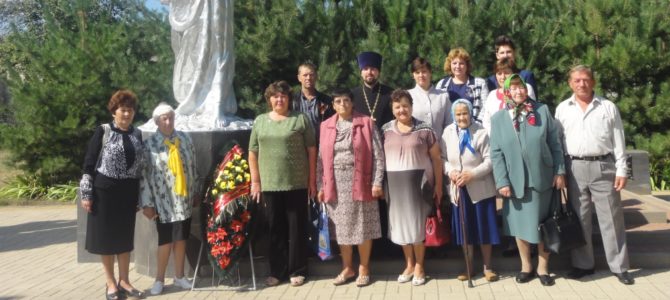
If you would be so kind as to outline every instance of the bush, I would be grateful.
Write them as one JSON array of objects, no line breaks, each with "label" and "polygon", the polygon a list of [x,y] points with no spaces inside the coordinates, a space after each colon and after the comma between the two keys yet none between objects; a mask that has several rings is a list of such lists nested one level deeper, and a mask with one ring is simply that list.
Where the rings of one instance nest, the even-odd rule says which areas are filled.
[{"label": "bush", "polygon": [[78,182],[71,181],[65,184],[58,184],[47,187],[44,186],[38,178],[34,177],[17,176],[11,181],[0,189],[0,205],[12,203],[28,203],[37,201],[41,201],[70,203],[74,203],[77,197],[78,186]]}]

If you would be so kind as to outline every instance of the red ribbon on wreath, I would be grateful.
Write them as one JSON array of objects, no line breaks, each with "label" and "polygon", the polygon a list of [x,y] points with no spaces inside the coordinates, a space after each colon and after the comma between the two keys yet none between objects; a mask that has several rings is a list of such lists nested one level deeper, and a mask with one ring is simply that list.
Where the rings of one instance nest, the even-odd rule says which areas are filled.
[{"label": "red ribbon on wreath", "polygon": [[[223,208],[230,202],[242,196],[250,193],[250,181],[245,180],[237,184],[236,184],[234,189],[219,195],[214,202],[213,208],[215,216],[218,216]],[[234,161],[237,154],[240,158],[244,153],[244,152],[239,145],[235,145],[226,155],[223,161],[219,164],[217,168],[218,172],[223,172],[227,164]]]}]

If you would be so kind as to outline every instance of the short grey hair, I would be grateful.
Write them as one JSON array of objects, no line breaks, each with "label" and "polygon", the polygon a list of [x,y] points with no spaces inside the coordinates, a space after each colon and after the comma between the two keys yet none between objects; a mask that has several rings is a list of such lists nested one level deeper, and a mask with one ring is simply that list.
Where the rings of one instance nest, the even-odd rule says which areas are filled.
[{"label": "short grey hair", "polygon": [[568,73],[568,80],[570,80],[572,74],[576,72],[582,72],[587,73],[592,80],[596,79],[594,77],[593,71],[590,67],[585,65],[579,64],[580,65],[576,65],[571,68]]},{"label": "short grey hair", "polygon": [[164,102],[160,102],[157,106],[153,111],[152,115],[152,119],[153,119],[156,124],[160,116],[171,113],[174,113],[174,109],[168,104]]}]

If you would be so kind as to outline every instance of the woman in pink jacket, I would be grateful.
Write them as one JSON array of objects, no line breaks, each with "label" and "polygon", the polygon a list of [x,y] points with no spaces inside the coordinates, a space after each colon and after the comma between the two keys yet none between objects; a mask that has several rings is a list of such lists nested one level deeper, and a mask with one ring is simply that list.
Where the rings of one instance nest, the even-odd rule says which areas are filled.
[{"label": "woman in pink jacket", "polygon": [[319,201],[326,202],[327,211],[335,226],[335,233],[342,257],[343,269],[333,282],[335,286],[347,283],[356,277],[352,259],[353,245],[357,245],[360,258],[356,285],[360,287],[370,285],[369,266],[369,259],[372,247],[372,239],[381,238],[380,216],[377,199],[383,196],[382,185],[384,170],[384,159],[380,136],[373,122],[369,117],[354,111],[351,93],[347,90],[336,90],[333,95],[333,106],[336,112],[334,116],[321,123],[320,133],[319,158],[317,162],[317,184]]}]

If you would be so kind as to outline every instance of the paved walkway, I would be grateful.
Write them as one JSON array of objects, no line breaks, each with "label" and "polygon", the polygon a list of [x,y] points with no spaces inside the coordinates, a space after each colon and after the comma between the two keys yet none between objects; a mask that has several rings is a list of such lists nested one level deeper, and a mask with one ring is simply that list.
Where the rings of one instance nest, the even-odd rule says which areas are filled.
[{"label": "paved walkway", "polygon": [[[555,286],[544,288],[537,279],[527,284],[516,284],[512,273],[503,273],[499,282],[489,284],[482,279],[475,280],[475,288],[468,288],[466,284],[456,280],[454,274],[444,274],[431,279],[425,286],[413,287],[409,284],[397,284],[394,276],[375,277],[373,285],[363,288],[357,288],[353,285],[334,287],[330,284],[331,278],[313,278],[302,287],[292,288],[287,285],[244,292],[222,291],[181,291],[172,286],[170,279],[162,296],[148,298],[167,299],[402,299],[644,299],[670,299],[670,269],[639,269],[632,272],[636,279],[636,284],[631,286],[622,285],[606,271],[602,270],[582,281],[567,280],[563,278],[557,278]],[[0,207],[0,299],[101,299],[104,295],[104,283],[101,264],[76,264],[76,211],[74,206],[64,206],[14,207]],[[153,282],[151,277],[137,274],[131,267],[131,279],[137,288],[148,290]]]}]

